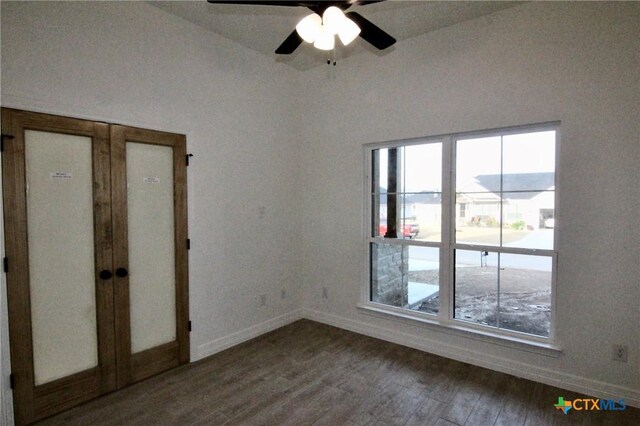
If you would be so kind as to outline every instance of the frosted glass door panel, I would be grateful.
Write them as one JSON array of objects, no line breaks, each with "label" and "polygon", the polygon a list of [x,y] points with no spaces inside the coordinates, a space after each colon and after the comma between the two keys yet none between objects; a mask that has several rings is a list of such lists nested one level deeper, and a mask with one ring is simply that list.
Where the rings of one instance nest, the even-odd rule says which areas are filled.
[{"label": "frosted glass door panel", "polygon": [[98,360],[94,248],[92,149],[92,141],[89,137],[25,130],[25,147],[30,293],[35,385],[40,385],[97,366]]},{"label": "frosted glass door panel", "polygon": [[135,353],[176,340],[176,306],[174,228],[173,153],[172,147],[138,143],[126,142],[126,163],[127,185],[129,282],[131,329],[131,352]]}]

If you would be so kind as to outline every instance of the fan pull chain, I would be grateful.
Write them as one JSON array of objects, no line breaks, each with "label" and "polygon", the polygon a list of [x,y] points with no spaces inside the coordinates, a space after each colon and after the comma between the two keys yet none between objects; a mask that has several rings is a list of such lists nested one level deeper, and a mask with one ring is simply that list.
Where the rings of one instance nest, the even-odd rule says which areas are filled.
[{"label": "fan pull chain", "polygon": [[331,60],[329,57],[327,60],[327,65],[331,65],[332,61],[333,63],[333,66],[336,66],[336,52],[335,47],[334,45],[333,52],[333,60]]}]

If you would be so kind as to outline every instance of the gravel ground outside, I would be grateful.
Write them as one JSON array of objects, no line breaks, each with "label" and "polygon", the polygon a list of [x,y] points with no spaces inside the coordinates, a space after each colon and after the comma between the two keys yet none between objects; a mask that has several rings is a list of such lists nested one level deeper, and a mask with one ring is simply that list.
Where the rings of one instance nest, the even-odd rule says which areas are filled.
[{"label": "gravel ground outside", "polygon": [[[467,268],[456,268],[455,318],[467,321],[540,336],[548,336],[550,324],[551,282],[550,272],[510,268],[500,271],[500,291],[498,295],[498,272],[496,267],[465,267]],[[409,273],[409,282],[437,282],[438,271],[416,271]],[[436,293],[415,308],[419,311],[430,313],[438,313],[439,295]]]}]

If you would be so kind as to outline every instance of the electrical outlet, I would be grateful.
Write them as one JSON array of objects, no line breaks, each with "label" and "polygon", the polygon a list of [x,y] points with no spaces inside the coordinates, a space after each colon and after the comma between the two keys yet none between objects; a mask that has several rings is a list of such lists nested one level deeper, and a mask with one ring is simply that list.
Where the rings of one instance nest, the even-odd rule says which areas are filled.
[{"label": "electrical outlet", "polygon": [[328,289],[325,287],[323,287],[322,290],[322,296],[324,299],[328,299]]},{"label": "electrical outlet", "polygon": [[626,345],[613,345],[613,352],[612,359],[615,361],[626,363],[628,359],[628,346]]},{"label": "electrical outlet", "polygon": [[281,299],[285,299],[286,297],[286,293],[285,289],[281,289]]},{"label": "electrical outlet", "polygon": [[260,306],[266,306],[266,296],[267,295],[264,294],[260,295]]}]

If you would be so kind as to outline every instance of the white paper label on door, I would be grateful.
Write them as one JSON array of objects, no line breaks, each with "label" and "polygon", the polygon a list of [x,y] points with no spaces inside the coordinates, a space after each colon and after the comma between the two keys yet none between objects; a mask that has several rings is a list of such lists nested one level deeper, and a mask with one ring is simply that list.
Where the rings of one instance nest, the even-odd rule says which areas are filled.
[{"label": "white paper label on door", "polygon": [[143,182],[147,184],[153,184],[161,182],[159,177],[144,177]]},{"label": "white paper label on door", "polygon": [[71,179],[72,179],[72,173],[70,172],[50,172],[50,179],[66,180]]}]

